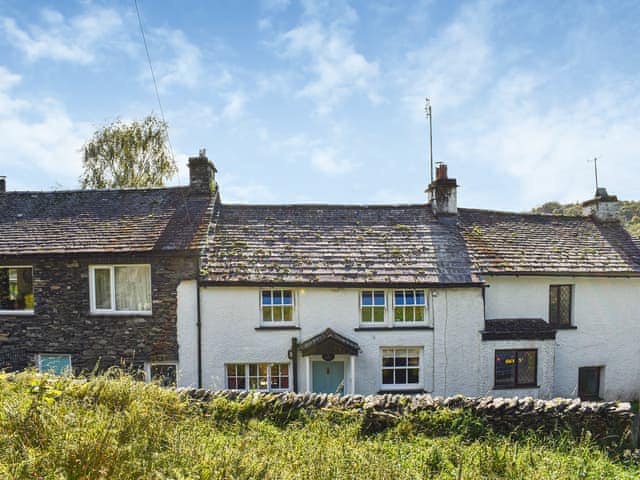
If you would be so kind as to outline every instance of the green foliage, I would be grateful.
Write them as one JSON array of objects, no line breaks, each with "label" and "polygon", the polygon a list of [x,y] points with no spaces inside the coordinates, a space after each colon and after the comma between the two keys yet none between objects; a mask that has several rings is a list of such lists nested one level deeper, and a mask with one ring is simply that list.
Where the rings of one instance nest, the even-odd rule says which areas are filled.
[{"label": "green foliage", "polygon": [[168,127],[166,123],[152,115],[139,122],[124,123],[120,121],[113,122],[96,131],[93,136],[83,147],[83,172],[80,178],[81,187],[87,189],[160,187],[178,171],[168,146]]},{"label": "green foliage", "polygon": [[489,433],[481,422],[460,409],[421,413],[414,419],[404,418],[376,434],[362,435],[362,427],[366,415],[360,412],[333,410],[317,410],[292,417],[251,396],[242,401],[218,399],[206,404],[189,401],[177,392],[142,383],[114,370],[107,375],[86,379],[41,376],[33,372],[0,375],[0,478],[83,479],[324,479],[336,478],[362,479],[515,479],[631,479],[640,477],[640,467],[631,456],[613,458],[586,438],[576,439],[570,435],[547,437],[531,434],[514,437]]},{"label": "green foliage", "polygon": [[[620,207],[619,214],[621,221],[627,230],[634,236],[640,238],[640,201],[620,201]],[[553,200],[533,209],[532,212],[537,213],[544,213],[558,215],[568,215],[573,216],[578,215],[582,215],[582,207],[578,204],[561,204]]]}]

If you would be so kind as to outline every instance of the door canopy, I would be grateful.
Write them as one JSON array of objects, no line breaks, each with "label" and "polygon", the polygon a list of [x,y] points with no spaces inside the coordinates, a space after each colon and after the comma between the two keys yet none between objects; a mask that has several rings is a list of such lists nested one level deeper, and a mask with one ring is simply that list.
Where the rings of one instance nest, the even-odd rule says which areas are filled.
[{"label": "door canopy", "polygon": [[316,355],[321,355],[327,359],[339,354],[344,354],[357,356],[360,349],[357,343],[337,333],[328,327],[326,330],[319,334],[314,336],[299,344],[299,349],[303,356]]}]

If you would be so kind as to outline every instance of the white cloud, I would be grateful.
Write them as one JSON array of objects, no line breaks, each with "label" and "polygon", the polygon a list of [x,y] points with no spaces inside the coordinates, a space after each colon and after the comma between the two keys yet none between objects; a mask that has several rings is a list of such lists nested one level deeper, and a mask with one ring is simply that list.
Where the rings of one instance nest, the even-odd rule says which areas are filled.
[{"label": "white cloud", "polygon": [[[67,188],[77,188],[77,179],[81,170],[81,156],[80,149],[86,138],[90,135],[91,129],[88,125],[74,122],[60,103],[50,98],[24,98],[16,96],[11,89],[19,84],[19,77],[0,66],[0,125],[0,129],[3,133],[3,140],[0,144],[0,156],[3,170],[2,174],[8,176],[9,189],[19,189],[36,188],[41,185],[61,185]],[[12,108],[6,109],[7,104]]]},{"label": "white cloud", "polygon": [[379,103],[381,98],[374,83],[379,75],[379,67],[377,62],[368,60],[362,53],[358,52],[351,37],[351,25],[358,19],[353,9],[342,10],[340,16],[332,22],[324,22],[317,18],[320,6],[309,2],[303,22],[281,35],[276,43],[280,47],[285,56],[298,60],[303,59],[307,62],[305,67],[311,78],[298,92],[299,96],[311,98],[315,103],[317,112],[321,114],[327,114],[346,98],[358,92],[364,93],[372,103]]},{"label": "white cloud", "polygon": [[343,157],[334,149],[328,146],[327,148],[317,149],[311,153],[311,163],[314,168],[319,171],[326,174],[335,175],[347,173],[355,169],[357,165],[349,159]]},{"label": "white cloud", "polygon": [[[205,71],[202,61],[202,53],[199,47],[190,41],[181,30],[154,29],[149,43],[150,53],[154,66],[155,74],[158,82],[158,86],[161,91],[166,91],[175,86],[194,88],[201,84]],[[145,60],[143,68],[143,78],[148,81],[150,80],[149,68]],[[162,52],[162,55],[156,55],[156,52]]]},{"label": "white cloud", "polygon": [[223,109],[222,114],[223,118],[233,120],[235,120],[242,116],[247,99],[246,95],[240,91],[230,92],[226,97],[226,104]]},{"label": "white cloud", "polygon": [[398,67],[398,77],[400,88],[405,92],[404,99],[415,114],[415,118],[424,119],[422,108],[425,97],[430,97],[435,106],[439,109],[453,108],[458,106],[480,92],[491,77],[492,55],[489,35],[492,24],[491,10],[494,2],[480,1],[462,7],[452,22],[448,24],[430,41],[424,47],[407,52],[405,64]]},{"label": "white cloud", "polygon": [[89,64],[94,62],[98,51],[109,47],[116,41],[114,37],[121,27],[123,22],[119,14],[113,9],[92,7],[84,13],[66,19],[59,11],[51,9],[43,9],[40,13],[40,22],[31,24],[21,28],[13,18],[4,17],[0,18],[0,28],[9,42],[17,49],[21,50],[28,60],[34,61],[44,59],[57,60],[83,64]]}]

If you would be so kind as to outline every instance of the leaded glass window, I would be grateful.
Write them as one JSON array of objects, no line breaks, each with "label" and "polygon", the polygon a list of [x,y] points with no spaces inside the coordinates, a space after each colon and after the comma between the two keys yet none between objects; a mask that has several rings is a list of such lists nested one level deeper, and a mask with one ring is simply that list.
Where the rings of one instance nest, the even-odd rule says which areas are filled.
[{"label": "leaded glass window", "polygon": [[551,285],[549,292],[549,323],[561,326],[571,326],[572,308],[572,285]]}]

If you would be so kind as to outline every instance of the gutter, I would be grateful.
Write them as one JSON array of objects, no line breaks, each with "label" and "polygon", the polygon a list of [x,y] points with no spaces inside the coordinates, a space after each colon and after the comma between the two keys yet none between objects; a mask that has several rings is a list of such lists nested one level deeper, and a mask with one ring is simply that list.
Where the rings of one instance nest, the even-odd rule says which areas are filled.
[{"label": "gutter", "polygon": [[200,289],[200,281],[201,280],[197,279],[197,321],[196,325],[197,329],[197,365],[198,383],[197,381],[198,388],[202,388],[202,337],[201,314]]}]

